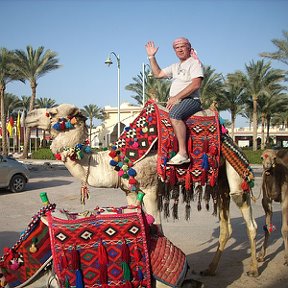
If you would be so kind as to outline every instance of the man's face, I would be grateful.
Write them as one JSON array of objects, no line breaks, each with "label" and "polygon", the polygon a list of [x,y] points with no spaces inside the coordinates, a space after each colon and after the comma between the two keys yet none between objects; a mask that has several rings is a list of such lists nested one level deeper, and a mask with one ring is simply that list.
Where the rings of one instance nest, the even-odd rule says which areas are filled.
[{"label": "man's face", "polygon": [[177,57],[181,60],[183,61],[184,60],[188,59],[190,56],[190,52],[191,50],[188,44],[186,43],[180,43],[175,45],[174,44],[174,49]]}]

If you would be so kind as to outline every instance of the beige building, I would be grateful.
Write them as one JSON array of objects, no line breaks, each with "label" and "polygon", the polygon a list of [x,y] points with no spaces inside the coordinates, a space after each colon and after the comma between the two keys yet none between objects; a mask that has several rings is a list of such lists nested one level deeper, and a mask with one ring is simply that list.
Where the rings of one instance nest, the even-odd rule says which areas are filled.
[{"label": "beige building", "polygon": [[[92,135],[92,140],[91,147],[98,147],[99,145],[103,147],[108,147],[110,143],[112,143],[117,140],[118,136],[118,125],[117,121],[118,117],[118,107],[104,106],[104,110],[106,117],[102,124],[96,127],[93,132],[94,138]],[[139,115],[143,108],[142,107],[133,105],[129,103],[122,103],[120,106],[120,133],[122,133],[123,129],[127,126]]]}]

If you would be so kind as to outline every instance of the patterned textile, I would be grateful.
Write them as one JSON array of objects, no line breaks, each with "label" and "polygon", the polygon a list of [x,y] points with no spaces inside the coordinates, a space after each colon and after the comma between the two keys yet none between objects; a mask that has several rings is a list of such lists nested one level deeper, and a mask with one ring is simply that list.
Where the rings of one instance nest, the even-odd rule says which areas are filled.
[{"label": "patterned textile", "polygon": [[85,214],[81,215],[77,213],[60,213],[61,219],[54,213],[48,214],[48,219],[54,265],[55,271],[60,281],[61,287],[138,287],[142,286],[147,287],[151,287],[150,271],[150,266],[146,238],[146,220],[140,208],[131,208],[123,207],[121,208],[99,208],[89,214]]},{"label": "patterned textile", "polygon": [[246,156],[242,151],[233,141],[228,135],[224,134],[221,138],[221,151],[224,157],[244,180],[242,184],[242,188],[244,192],[249,192],[250,190],[254,185],[254,175],[252,169],[248,160]]},{"label": "patterned textile", "polygon": [[[156,104],[154,101],[150,100],[146,104],[144,108],[137,118],[129,125],[114,144],[114,149],[120,153],[113,152],[110,156],[115,159],[110,164],[115,167],[115,170],[122,170],[123,162],[127,161],[129,167],[142,159],[151,149],[158,138],[158,161],[157,168],[158,174],[163,182],[168,180],[174,185],[177,181],[184,182],[188,177],[191,182],[201,182],[203,186],[207,182],[212,182],[212,187],[217,178],[220,155],[220,133],[218,115],[216,111],[214,116],[193,116],[186,120],[189,135],[188,142],[188,149],[191,160],[191,164],[184,164],[178,167],[165,165],[178,149],[177,142],[167,111]],[[121,160],[125,157],[124,161]],[[121,159],[119,160],[119,154]]]},{"label": "patterned textile", "polygon": [[149,251],[151,262],[151,266],[153,277],[158,280],[172,287],[181,287],[181,285],[184,280],[188,267],[187,260],[185,254],[162,234],[157,233],[151,236],[149,240],[150,245],[149,247]]},{"label": "patterned textile", "polygon": [[55,209],[55,204],[51,204],[42,208],[37,214],[33,216],[31,221],[26,229],[23,233],[20,238],[12,248],[4,248],[4,254],[0,260],[0,266],[5,277],[6,282],[9,284],[9,287],[23,287],[33,280],[36,275],[52,261],[52,257],[48,227],[41,221],[41,217],[49,211]]}]

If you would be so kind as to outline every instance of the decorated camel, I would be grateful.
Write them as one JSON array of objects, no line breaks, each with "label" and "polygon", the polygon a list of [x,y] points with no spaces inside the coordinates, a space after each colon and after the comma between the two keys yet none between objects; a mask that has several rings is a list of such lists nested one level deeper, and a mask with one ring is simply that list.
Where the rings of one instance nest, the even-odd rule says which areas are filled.
[{"label": "decorated camel", "polygon": [[[214,133],[218,128],[218,113],[212,109],[196,113],[194,119],[206,122],[207,118],[217,120],[209,125],[209,129],[205,132],[204,143],[199,143],[194,152],[190,152],[191,162],[189,169],[195,164],[201,160],[201,165],[189,171],[187,167],[167,167],[167,158],[177,147],[171,136],[171,126],[166,116],[165,108],[153,102],[146,103],[142,112],[132,124],[122,134],[109,151],[92,152],[86,142],[88,131],[85,123],[86,119],[81,113],[79,108],[69,104],[64,104],[48,109],[35,109],[28,114],[26,120],[26,126],[49,130],[53,139],[51,149],[57,158],[62,160],[71,174],[82,181],[82,200],[84,201],[88,194],[88,186],[103,188],[121,188],[126,194],[128,204],[134,206],[143,203],[146,213],[155,219],[154,224],[161,228],[161,211],[160,207],[164,207],[167,216],[170,210],[169,205],[169,198],[174,199],[173,214],[177,219],[176,207],[179,199],[175,195],[179,184],[185,192],[186,211],[189,215],[190,209],[189,200],[198,198],[198,209],[201,209],[201,199],[205,198],[207,208],[212,197],[215,213],[218,208],[220,223],[220,234],[218,248],[208,268],[201,275],[215,275],[221,256],[226,244],[232,233],[232,229],[229,216],[230,197],[234,201],[241,211],[246,224],[251,250],[251,259],[248,276],[258,276],[258,270],[255,239],[257,226],[252,214],[250,194],[250,186],[246,183],[252,181],[253,175],[245,158],[241,153],[235,158],[230,159],[229,153],[240,153],[229,138],[216,137],[215,144],[211,138],[208,142],[208,130]],[[194,134],[198,134],[204,131],[204,126],[192,122]],[[190,138],[189,147],[197,144],[198,138]],[[157,116],[154,120],[152,113],[158,111]],[[220,158],[220,150],[227,159]],[[140,138],[147,133],[147,139]],[[203,193],[204,186],[209,193]],[[200,157],[200,149],[205,154]],[[240,171],[243,163],[247,165]],[[172,191],[173,197],[166,192]],[[158,144],[158,151],[153,149]],[[128,159],[134,157],[133,163]],[[187,192],[192,190],[192,196]],[[162,134],[159,138],[160,129]],[[159,197],[162,201],[160,206]]]},{"label": "decorated camel", "polygon": [[274,227],[272,222],[272,218],[273,212],[272,205],[273,201],[281,203],[282,211],[282,226],[281,230],[284,243],[285,252],[284,253],[284,265],[288,265],[288,150],[283,149],[278,151],[270,149],[266,149],[261,156],[263,168],[262,187],[263,194],[262,203],[263,208],[265,212],[265,226],[263,227],[265,232],[265,238],[261,250],[258,255],[258,261],[264,261],[268,244],[270,233],[274,231]]}]

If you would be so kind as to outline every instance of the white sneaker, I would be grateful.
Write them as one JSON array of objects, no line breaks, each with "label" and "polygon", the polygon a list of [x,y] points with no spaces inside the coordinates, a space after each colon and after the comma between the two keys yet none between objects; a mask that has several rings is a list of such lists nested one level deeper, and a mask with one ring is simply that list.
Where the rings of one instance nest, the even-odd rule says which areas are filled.
[{"label": "white sneaker", "polygon": [[187,155],[186,157],[179,154],[176,154],[175,156],[170,159],[167,163],[169,165],[180,165],[185,163],[189,163],[190,161],[190,159]]}]

